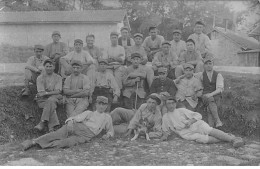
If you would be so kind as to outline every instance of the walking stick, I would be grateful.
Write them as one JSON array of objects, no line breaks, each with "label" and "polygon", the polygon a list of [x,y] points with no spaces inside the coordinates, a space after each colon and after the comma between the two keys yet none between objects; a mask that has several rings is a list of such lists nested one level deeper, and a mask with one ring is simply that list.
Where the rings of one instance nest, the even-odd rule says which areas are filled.
[{"label": "walking stick", "polygon": [[135,93],[135,112],[137,109],[136,108],[137,102],[137,98],[138,94],[137,96],[138,86],[138,81],[137,83],[137,87]]}]

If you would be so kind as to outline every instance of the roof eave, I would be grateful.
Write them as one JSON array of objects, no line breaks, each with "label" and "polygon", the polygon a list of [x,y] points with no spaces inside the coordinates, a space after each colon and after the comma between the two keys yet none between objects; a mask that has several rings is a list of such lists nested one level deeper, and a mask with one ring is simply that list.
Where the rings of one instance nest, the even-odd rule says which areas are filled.
[{"label": "roof eave", "polygon": [[99,23],[106,24],[116,24],[121,22],[123,21],[59,21],[49,22],[51,21],[47,22],[45,21],[43,22],[38,21],[34,22],[0,22],[0,25],[15,25],[30,24],[61,24],[59,23],[67,24],[71,23],[84,24],[86,23],[91,24],[101,24]]}]

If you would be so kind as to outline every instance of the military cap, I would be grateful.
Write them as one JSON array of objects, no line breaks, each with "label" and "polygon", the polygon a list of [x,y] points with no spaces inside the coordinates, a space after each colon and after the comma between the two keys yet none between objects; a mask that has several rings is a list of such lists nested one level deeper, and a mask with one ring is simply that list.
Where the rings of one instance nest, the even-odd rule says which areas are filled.
[{"label": "military cap", "polygon": [[52,36],[57,35],[61,36],[60,32],[58,31],[53,31]]},{"label": "military cap", "polygon": [[118,32],[114,31],[113,30],[110,34],[110,36],[114,35],[119,36]]},{"label": "military cap", "polygon": [[207,52],[203,60],[204,64],[205,63],[209,61],[211,61],[211,63],[214,59],[214,57],[212,53],[208,52]]},{"label": "military cap", "polygon": [[54,65],[54,63],[52,59],[46,59],[43,64],[44,66],[48,63],[51,63],[49,64]]},{"label": "military cap", "polygon": [[205,25],[202,21],[198,21],[194,24],[196,25],[196,24],[205,26]]},{"label": "military cap", "polygon": [[108,98],[103,96],[97,96],[96,102],[98,103],[101,102],[107,104],[108,104]]},{"label": "military cap", "polygon": [[162,45],[167,44],[171,46],[171,43],[168,41],[164,41],[163,40]]},{"label": "military cap", "polygon": [[150,33],[150,29],[151,30],[155,28],[157,28],[157,26],[150,26],[148,30],[149,30]]},{"label": "military cap", "polygon": [[83,44],[83,41],[80,39],[75,39],[74,42],[74,44],[77,43]]},{"label": "military cap", "polygon": [[176,30],[173,30],[173,34],[176,33],[177,33],[181,34],[182,32],[182,31],[178,29],[174,29]]},{"label": "military cap", "polygon": [[191,68],[189,69],[194,69],[194,66],[193,65],[188,63],[184,63],[183,66],[184,69]]},{"label": "military cap", "polygon": [[138,37],[138,36],[142,38],[143,38],[143,35],[140,33],[136,33],[135,32],[134,37]]},{"label": "military cap", "polygon": [[121,28],[120,31],[125,30],[129,31],[129,28],[125,26]]},{"label": "military cap", "polygon": [[158,106],[159,105],[161,104],[161,100],[158,94],[157,93],[154,93],[150,94],[147,98],[147,100],[151,98],[152,99],[156,101]]},{"label": "military cap", "polygon": [[77,60],[72,60],[70,64],[71,64],[71,66],[75,65],[82,66],[82,65],[81,61]]},{"label": "military cap", "polygon": [[167,73],[167,68],[163,67],[159,67],[161,68],[158,68],[158,73]]},{"label": "military cap", "polygon": [[142,55],[141,54],[136,52],[137,53],[132,53],[131,55],[131,59],[135,58],[136,57],[142,58]]},{"label": "military cap", "polygon": [[98,59],[98,62],[99,64],[102,63],[108,64],[108,61],[105,59],[102,58]]},{"label": "military cap", "polygon": [[36,45],[35,44],[34,49],[43,50],[44,50],[44,47],[41,45]]},{"label": "military cap", "polygon": [[174,96],[170,96],[166,99],[168,100],[172,100],[176,102],[177,102],[176,97]]}]

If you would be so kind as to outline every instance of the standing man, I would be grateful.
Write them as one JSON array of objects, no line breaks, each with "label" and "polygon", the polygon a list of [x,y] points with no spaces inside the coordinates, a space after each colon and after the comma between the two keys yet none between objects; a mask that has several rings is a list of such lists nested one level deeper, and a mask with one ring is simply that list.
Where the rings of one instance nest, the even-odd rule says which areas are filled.
[{"label": "standing man", "polygon": [[214,64],[213,59],[213,54],[209,53],[206,53],[206,55],[204,59],[204,72],[201,72],[196,75],[202,83],[203,87],[203,89],[202,100],[205,105],[209,111],[208,118],[208,122],[210,126],[214,126],[214,123],[216,128],[221,127],[223,124],[219,117],[218,112],[218,106],[220,106],[222,96],[221,93],[223,92],[224,88],[224,79],[222,75],[218,72],[216,72],[213,68]]},{"label": "standing man", "polygon": [[94,84],[94,90],[92,94],[93,110],[95,110],[95,108],[96,98],[99,96],[104,96],[108,98],[108,105],[106,111],[106,112],[110,112],[111,104],[113,103],[117,103],[120,96],[120,90],[114,77],[111,73],[107,71],[107,67],[108,63],[107,60],[101,58],[97,61],[99,62],[99,66],[98,69],[95,73]]},{"label": "standing man", "polygon": [[158,68],[161,67],[165,67],[168,69],[169,75],[168,73],[169,78],[174,79],[175,79],[175,68],[177,65],[177,57],[175,53],[171,53],[170,50],[170,42],[166,41],[165,40],[162,44],[162,51],[156,53],[154,59],[153,58],[152,64],[155,76],[158,76]]},{"label": "standing man", "polygon": [[205,25],[202,21],[198,21],[195,23],[194,32],[194,33],[189,36],[188,39],[192,39],[195,43],[195,47],[196,51],[199,51],[203,59],[205,56],[206,52],[211,52],[212,50],[212,49],[209,37],[205,34],[203,32],[204,27],[205,29]]},{"label": "standing man", "polygon": [[60,32],[58,31],[54,31],[52,34],[52,36],[53,42],[49,44],[45,47],[44,54],[45,55],[54,61],[55,65],[55,69],[54,72],[58,74],[60,73],[60,61],[59,63],[60,57],[61,57],[65,56],[68,52],[68,48],[66,44],[62,42],[60,42],[61,36]]},{"label": "standing man", "polygon": [[146,37],[143,43],[143,47],[144,47],[147,53],[148,61],[151,62],[152,62],[153,59],[155,54],[161,50],[162,42],[164,41],[164,37],[160,35],[158,35],[158,30],[156,26],[153,26],[149,27],[149,35],[151,36]]},{"label": "standing man", "polygon": [[74,51],[71,52],[66,55],[67,56],[61,57],[60,61],[63,68],[62,75],[65,78],[72,73],[72,67],[70,63],[74,60],[77,60],[81,62],[82,64],[82,74],[87,75],[89,78],[91,82],[91,84],[93,84],[92,80],[94,75],[95,70],[94,61],[93,59],[87,51],[82,50],[83,46],[83,41],[80,39],[76,39],[74,42]]},{"label": "standing man", "polygon": [[175,83],[177,88],[176,99],[177,100],[179,105],[177,106],[183,107],[192,111],[195,111],[195,109],[198,103],[198,97],[201,97],[202,95],[202,90],[203,88],[201,83],[200,80],[199,80],[193,76],[194,66],[190,64],[186,63],[184,65],[183,63],[184,71],[184,75],[181,76],[174,80]]},{"label": "standing man", "polygon": [[125,49],[126,51],[126,48],[134,45],[134,41],[131,37],[130,39],[129,30],[129,28],[125,26],[126,27],[123,27],[120,29],[121,33],[121,37],[118,38],[118,45],[123,46]]},{"label": "standing man", "polygon": [[186,48],[186,44],[185,41],[181,40],[181,34],[182,34],[181,30],[175,29],[173,32],[173,40],[171,42],[171,47],[170,51],[171,53],[175,53],[177,57],[178,58],[179,58],[181,53],[187,50]]},{"label": "standing man", "polygon": [[102,55],[102,53],[98,47],[94,45],[95,41],[95,35],[91,34],[90,34],[86,36],[86,44],[87,44],[83,49],[89,52],[89,53],[94,60],[94,64],[95,64],[97,68],[98,66],[98,60]]},{"label": "standing man", "polygon": [[33,56],[29,57],[26,65],[24,75],[25,73],[25,80],[24,78],[25,88],[22,92],[22,96],[28,96],[30,92],[29,87],[29,82],[31,82],[35,85],[36,85],[36,81],[37,77],[41,74],[44,69],[44,68],[43,64],[45,60],[49,59],[48,57],[43,55],[44,47],[41,45],[36,45],[35,44],[34,49],[35,56]]},{"label": "standing man", "polygon": [[88,98],[90,95],[91,84],[89,78],[85,75],[81,73],[82,69],[82,64],[81,62],[77,60],[72,60],[71,65],[73,69],[73,71],[71,75],[67,77],[64,83],[63,92],[65,96],[66,94],[66,106],[67,118],[80,114],[88,108],[89,103]]},{"label": "standing man", "polygon": [[135,35],[134,33],[134,38],[135,44],[132,46],[128,48],[127,53],[126,64],[127,66],[131,65],[131,54],[136,53],[140,53],[142,57],[142,59],[141,64],[144,65],[146,64],[148,60],[147,58],[147,54],[144,47],[142,45],[143,39],[143,35],[140,33],[136,33]]},{"label": "standing man", "polygon": [[[157,97],[155,95],[151,95],[147,97],[147,99],[146,103],[142,104],[137,111],[121,108],[117,108],[115,109],[110,113],[116,132],[125,133],[125,137],[130,137],[134,129],[136,129],[141,119],[147,119],[149,128],[151,128],[151,131],[147,131],[150,133],[148,133],[150,138],[159,138],[163,135],[162,134],[161,128],[162,118],[159,106],[157,106],[161,104],[161,100]],[[123,125],[123,123],[125,123],[128,125]]]},{"label": "standing man", "polygon": [[114,75],[120,89],[122,89],[122,75],[124,71],[124,67],[121,65],[124,65],[125,61],[125,50],[123,46],[118,45],[118,33],[116,32],[111,32],[110,36],[111,44],[107,49],[104,54],[103,59],[107,59],[109,65],[108,68],[110,72]]},{"label": "standing man", "polygon": [[153,74],[151,75],[147,74],[147,68],[140,64],[142,56],[138,53],[133,53],[131,56],[132,61],[132,65],[129,66],[126,70],[123,80],[124,90],[123,89],[124,104],[127,109],[137,109],[144,101],[145,96],[146,98],[146,92],[144,87],[145,81],[147,81],[150,89],[151,84],[153,80]]},{"label": "standing man", "polygon": [[96,136],[103,130],[107,132],[101,137],[106,140],[114,136],[114,130],[112,122],[111,116],[103,112],[107,109],[108,99],[100,95],[97,99],[97,110],[93,112],[91,111],[86,111],[76,116],[67,119],[64,126],[55,132],[49,133],[32,140],[26,140],[21,144],[24,150],[27,150],[32,147],[38,144],[42,149],[55,147],[58,148],[65,148],[75,146],[79,144],[82,144],[86,142],[90,142],[92,138]]},{"label": "standing man", "polygon": [[193,65],[195,69],[195,73],[202,72],[203,70],[203,63],[202,58],[200,54],[200,53],[195,50],[195,43],[192,39],[188,39],[186,42],[187,50],[182,53],[178,59],[180,65],[177,66],[175,72],[176,78],[182,75],[183,75],[184,71],[183,66],[184,63],[188,63]]},{"label": "standing man", "polygon": [[34,127],[36,129],[40,131],[43,131],[47,124],[49,131],[49,132],[53,131],[55,126],[59,125],[59,122],[56,111],[57,105],[58,104],[60,103],[62,99],[62,95],[60,94],[62,90],[62,77],[54,73],[55,66],[53,61],[50,59],[44,61],[44,63],[45,73],[40,75],[37,79],[37,91],[36,100],[40,108],[43,108],[42,117],[41,115],[41,120],[38,125]]},{"label": "standing man", "polygon": [[210,127],[207,123],[202,120],[202,117],[200,113],[194,112],[187,109],[183,108],[176,109],[176,101],[174,97],[170,97],[166,102],[168,113],[164,114],[163,118],[162,119],[162,126],[163,136],[161,139],[162,141],[166,141],[168,137],[171,133],[172,131],[177,134],[182,138],[186,140],[196,141],[197,142],[207,144],[213,143],[217,143],[223,141],[232,143],[233,147],[236,148],[240,147],[244,145],[244,142],[242,138],[229,134],[217,129]]}]

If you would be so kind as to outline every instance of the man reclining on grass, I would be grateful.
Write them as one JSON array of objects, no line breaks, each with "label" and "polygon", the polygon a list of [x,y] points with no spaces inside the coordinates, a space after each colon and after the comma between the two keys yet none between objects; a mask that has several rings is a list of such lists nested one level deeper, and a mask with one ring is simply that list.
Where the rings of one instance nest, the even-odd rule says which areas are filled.
[{"label": "man reclining on grass", "polygon": [[163,116],[162,120],[162,124],[163,136],[161,139],[163,141],[167,140],[167,139],[171,132],[172,131],[174,132],[184,139],[189,140],[195,141],[201,143],[215,143],[219,142],[224,141],[232,143],[234,148],[240,147],[244,145],[244,142],[242,138],[233,136],[222,131],[211,127],[205,122],[202,119],[201,121],[202,117],[199,113],[191,111],[187,109],[183,108],[176,109],[176,101],[174,97],[169,97],[167,101],[166,100],[166,104],[168,111],[168,113]]},{"label": "man reclining on grass", "polygon": [[105,135],[102,136],[103,139],[107,139],[114,136],[114,130],[111,116],[103,112],[107,109],[108,100],[105,96],[98,96],[97,98],[96,111],[94,112],[90,111],[86,111],[76,116],[68,118],[65,123],[67,123],[63,127],[56,131],[46,134],[35,139],[23,141],[22,145],[23,149],[27,150],[35,145],[39,145],[42,148],[49,148],[56,147],[60,148],[71,147],[77,145],[81,143],[89,142],[92,138],[96,136],[104,129],[107,131]]}]

